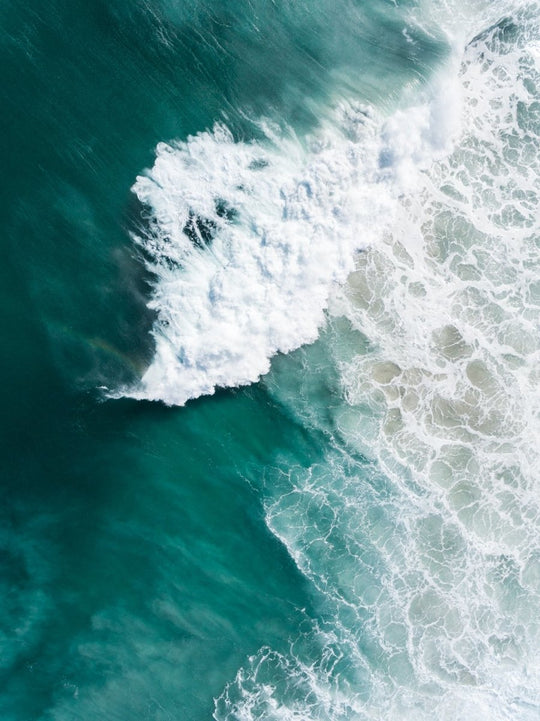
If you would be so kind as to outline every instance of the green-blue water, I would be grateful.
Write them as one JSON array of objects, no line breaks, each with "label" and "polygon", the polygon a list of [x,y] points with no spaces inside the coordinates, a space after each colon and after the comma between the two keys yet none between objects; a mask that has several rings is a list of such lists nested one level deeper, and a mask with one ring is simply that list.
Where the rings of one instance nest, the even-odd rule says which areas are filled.
[{"label": "green-blue water", "polygon": [[[441,3],[335,0],[292,3],[270,0],[9,1],[0,9],[2,262],[0,290],[3,313],[0,544],[0,716],[4,721],[274,719],[291,721],[418,718],[470,719],[533,719],[540,711],[537,611],[540,607],[536,462],[538,351],[538,279],[535,154],[539,144],[536,3]],[[327,319],[316,343],[295,315],[296,305],[310,308],[312,269],[299,296],[291,285],[284,306],[293,309],[260,346],[276,356],[264,380],[198,397],[181,374],[191,364],[214,385],[241,385],[228,339],[213,338],[199,315],[189,344],[182,336],[188,303],[216,302],[213,318],[231,305],[230,289],[192,295],[174,284],[190,264],[190,254],[175,260],[175,235],[160,224],[161,191],[174,220],[176,193],[190,197],[200,232],[231,234],[230,264],[252,252],[245,238],[263,238],[262,247],[297,232],[299,245],[288,246],[286,265],[308,263],[332,232],[362,239],[343,248],[343,270],[317,279],[313,308]],[[134,179],[154,164],[158,142],[184,143],[197,133],[203,148],[173,163],[143,200]],[[450,91],[425,122],[406,109],[429,106],[435,83],[462,84],[461,126],[442,143],[434,131],[455,111]],[[268,314],[281,303],[279,274],[261,254]],[[231,321],[233,328],[263,297],[247,289]],[[364,170],[362,151],[381,137],[377,172]],[[261,318],[255,315],[241,342],[258,349]],[[219,237],[207,248],[194,244],[203,269],[211,251],[220,257]],[[180,363],[167,377],[159,338]],[[229,141],[203,134],[217,122],[231,130]],[[216,204],[205,220],[196,208],[205,207],[204,182]],[[325,151],[312,150],[321,127],[330,128]],[[356,196],[353,189],[371,183],[372,195]],[[289,321],[298,341],[279,336]],[[249,155],[237,178],[233,163]],[[182,219],[179,235],[194,241]],[[356,129],[373,117],[365,137]],[[324,225],[329,213],[342,225]],[[453,80],[436,79],[445,68]]]}]

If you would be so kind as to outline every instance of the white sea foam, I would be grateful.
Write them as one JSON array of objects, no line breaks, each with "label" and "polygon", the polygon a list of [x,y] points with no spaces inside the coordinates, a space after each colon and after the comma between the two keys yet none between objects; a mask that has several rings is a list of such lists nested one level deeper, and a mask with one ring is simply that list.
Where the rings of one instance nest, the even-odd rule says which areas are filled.
[{"label": "white sea foam", "polygon": [[134,189],[141,201],[153,211],[150,231],[138,240],[151,258],[149,265],[157,279],[151,306],[159,314],[154,330],[156,354],[139,387],[130,392],[132,396],[163,400],[170,404],[183,404],[190,398],[213,393],[216,387],[230,387],[250,383],[269,370],[270,357],[316,339],[333,284],[343,282],[354,267],[354,251],[372,242],[373,218],[379,218],[384,200],[364,178],[374,172],[373,123],[362,108],[348,107],[341,111],[341,130],[322,132],[304,143],[291,136],[270,138],[264,143],[236,142],[224,125],[190,138],[184,144],[158,146],[156,164],[148,174],[137,179]]},{"label": "white sea foam", "polygon": [[[478,37],[466,47],[459,75],[462,131],[452,153],[439,144],[439,156],[430,162],[421,142],[408,143],[392,181],[396,199],[389,228],[361,255],[343,293],[330,303],[333,314],[346,316],[370,343],[359,342],[354,359],[349,361],[350,339],[341,360],[335,346],[346,404],[335,404],[325,430],[334,432],[337,447],[317,466],[268,473],[266,520],[315,589],[325,627],[313,626],[282,656],[263,649],[241,671],[216,703],[216,719],[359,720],[532,721],[540,716],[540,417],[540,251],[538,206],[540,199],[540,44],[537,4],[531,4]],[[429,113],[421,108],[411,110],[417,139],[427,135]],[[387,124],[383,139],[391,149],[401,126]],[[358,461],[358,450],[374,461],[371,467]]]}]

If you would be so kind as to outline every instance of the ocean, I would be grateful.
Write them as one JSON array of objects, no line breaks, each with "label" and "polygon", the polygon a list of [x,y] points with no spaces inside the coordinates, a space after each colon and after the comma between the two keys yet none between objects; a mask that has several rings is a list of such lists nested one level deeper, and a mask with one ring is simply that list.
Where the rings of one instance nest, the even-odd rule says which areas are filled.
[{"label": "ocean", "polygon": [[2,261],[0,290],[3,312],[0,543],[0,719],[13,721],[538,721],[540,705],[540,3],[528,0],[52,0],[9,0],[0,8]]}]

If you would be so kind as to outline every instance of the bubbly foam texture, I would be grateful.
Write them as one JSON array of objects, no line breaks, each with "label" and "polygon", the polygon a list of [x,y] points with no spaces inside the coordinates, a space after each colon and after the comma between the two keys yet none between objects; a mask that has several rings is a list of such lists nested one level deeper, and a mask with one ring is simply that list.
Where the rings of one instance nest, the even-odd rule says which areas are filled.
[{"label": "bubbly foam texture", "polygon": [[[531,721],[540,715],[540,447],[540,337],[540,242],[538,231],[540,132],[540,45],[537,4],[530,4],[474,39],[465,50],[459,74],[462,132],[452,152],[440,154],[428,168],[423,150],[401,159],[393,181],[396,202],[379,240],[357,257],[357,268],[330,307],[335,315],[343,314],[371,342],[360,344],[355,359],[338,361],[346,402],[333,411],[335,448],[320,465],[268,474],[267,521],[316,590],[324,625],[307,627],[285,656],[261,649],[217,701],[215,719],[313,719],[329,721],[412,719]],[[387,124],[383,150],[401,130]],[[358,451],[372,459],[372,466],[358,461]]]},{"label": "bubbly foam texture", "polygon": [[349,106],[340,110],[339,129],[325,131],[303,143],[291,136],[274,135],[267,129],[267,143],[235,142],[230,132],[222,125],[177,145],[159,145],[153,170],[137,179],[134,190],[143,204],[151,209],[150,228],[138,241],[144,247],[157,280],[151,306],[159,315],[154,330],[156,354],[139,387],[130,391],[130,395],[181,404],[200,395],[213,393],[216,387],[233,387],[253,382],[269,369],[270,357],[279,352],[287,352],[316,339],[333,284],[343,282],[354,267],[354,251],[372,242],[372,219],[381,215],[384,201],[365,178],[374,171],[377,156],[373,149],[374,125],[363,108]]}]

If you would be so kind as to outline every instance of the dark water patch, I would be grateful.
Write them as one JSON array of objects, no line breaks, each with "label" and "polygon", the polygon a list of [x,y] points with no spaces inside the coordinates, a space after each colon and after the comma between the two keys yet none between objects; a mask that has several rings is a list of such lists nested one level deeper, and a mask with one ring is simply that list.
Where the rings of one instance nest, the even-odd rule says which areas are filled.
[{"label": "dark water patch", "polygon": [[[188,220],[183,228],[183,232],[193,244],[196,248],[203,249],[210,245],[223,223],[231,223],[237,216],[237,211],[229,206],[225,201],[219,199],[215,201],[215,209],[216,219],[203,217],[190,210]],[[218,225],[218,219],[224,222]]]},{"label": "dark water patch", "polygon": [[156,318],[156,313],[148,307],[148,302],[151,296],[153,274],[149,272],[138,252],[123,247],[118,249],[116,256],[119,280],[119,286],[121,306],[126,309],[118,327],[118,333],[117,344],[121,352],[130,355],[136,368],[146,367],[151,361],[154,351],[154,343],[150,335],[151,328]]},{"label": "dark water patch", "polygon": [[193,245],[201,249],[210,244],[214,237],[217,229],[216,223],[211,219],[207,219],[203,218],[189,210],[189,217],[182,231],[186,235]]},{"label": "dark water patch", "polygon": [[497,23],[487,28],[477,35],[470,41],[469,45],[473,46],[484,45],[490,50],[503,53],[514,48],[521,35],[519,25],[513,17],[510,16],[501,18]]}]

